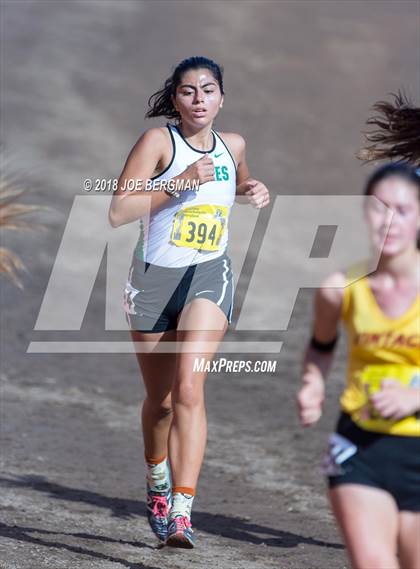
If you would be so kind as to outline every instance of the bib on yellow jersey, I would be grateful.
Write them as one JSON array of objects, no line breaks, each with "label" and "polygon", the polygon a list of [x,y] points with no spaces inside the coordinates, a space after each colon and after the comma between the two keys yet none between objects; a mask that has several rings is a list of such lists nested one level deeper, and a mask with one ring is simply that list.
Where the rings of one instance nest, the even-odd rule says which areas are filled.
[{"label": "bib on yellow jersey", "polygon": [[202,204],[181,209],[175,214],[170,241],[178,246],[192,248],[207,251],[217,251],[220,246],[220,242],[227,225],[228,207],[224,206],[207,204]]},{"label": "bib on yellow jersey", "polygon": [[395,420],[383,418],[370,401],[370,397],[381,389],[382,382],[387,379],[391,379],[396,381],[404,387],[412,387],[419,388],[420,384],[420,368],[415,366],[388,364],[382,365],[366,365],[360,374],[360,380],[362,389],[365,395],[365,400],[362,406],[351,414],[353,421],[361,427],[367,430],[392,434],[402,434],[420,435],[420,417],[416,415],[409,416],[402,419]]}]

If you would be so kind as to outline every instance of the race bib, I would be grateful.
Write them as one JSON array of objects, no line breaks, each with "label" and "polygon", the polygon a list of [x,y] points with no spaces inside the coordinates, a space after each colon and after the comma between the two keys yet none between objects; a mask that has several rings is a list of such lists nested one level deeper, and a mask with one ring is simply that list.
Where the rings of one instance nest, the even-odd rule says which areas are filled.
[{"label": "race bib", "polygon": [[382,382],[387,379],[391,379],[399,382],[402,386],[409,387],[420,387],[420,368],[415,366],[389,364],[387,365],[371,365],[365,366],[360,376],[361,386],[365,395],[365,404],[359,409],[353,413],[352,418],[358,425],[365,429],[388,433],[403,434],[415,434],[418,430],[420,434],[420,424],[419,417],[415,415],[410,416],[398,421],[383,418],[370,401],[370,397],[381,389]]},{"label": "race bib", "polygon": [[219,249],[221,240],[227,225],[228,211],[229,207],[216,205],[204,204],[181,209],[175,214],[170,241],[176,245],[182,247],[187,247],[207,251],[216,251]]}]

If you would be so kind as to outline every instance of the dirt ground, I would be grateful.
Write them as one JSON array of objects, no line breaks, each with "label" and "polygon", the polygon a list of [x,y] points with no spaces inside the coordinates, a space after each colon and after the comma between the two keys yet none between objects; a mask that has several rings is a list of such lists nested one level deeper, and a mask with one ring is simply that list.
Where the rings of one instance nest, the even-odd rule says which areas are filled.
[{"label": "dirt ground", "polygon": [[[207,384],[209,441],[192,515],[198,544],[193,551],[158,549],[145,519],[143,453],[138,412],[144,393],[134,354],[27,354],[29,342],[41,340],[129,340],[128,332],[104,330],[105,261],[101,265],[81,331],[38,331],[34,327],[75,195],[83,195],[83,179],[117,177],[129,150],[144,128],[163,121],[143,121],[147,98],[160,87],[174,65],[186,56],[204,54],[225,66],[226,103],[215,128],[240,133],[246,138],[251,175],[263,181],[273,194],[358,194],[368,169],[353,157],[362,141],[360,132],[373,102],[402,87],[419,100],[419,2],[385,1],[163,2],[58,1],[2,2],[2,143],[7,160],[5,170],[33,192],[26,199],[55,209],[44,217],[49,231],[36,234],[9,232],[2,243],[22,255],[29,272],[23,276],[24,292],[1,280],[1,437],[2,449],[0,545],[0,569],[143,569],[199,567],[209,569],[349,569],[343,545],[330,513],[319,465],[328,434],[336,421],[338,397],[344,381],[344,337],[330,380],[325,416],[311,432],[299,429],[294,402],[302,349],[309,333],[312,290],[301,289],[287,331],[229,331],[229,340],[281,340],[284,344],[279,354],[228,354],[229,359],[277,359],[276,373],[210,373]],[[91,227],[79,228],[88,239],[96,239]],[[293,242],[278,251],[293,257]]]}]

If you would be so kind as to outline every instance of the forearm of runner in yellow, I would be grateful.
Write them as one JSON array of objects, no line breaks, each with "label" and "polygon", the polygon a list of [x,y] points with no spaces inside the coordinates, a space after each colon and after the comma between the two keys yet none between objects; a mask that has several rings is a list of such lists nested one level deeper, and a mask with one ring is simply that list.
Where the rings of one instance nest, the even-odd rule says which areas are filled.
[{"label": "forearm of runner in yellow", "polygon": [[337,342],[339,331],[339,323],[341,316],[341,310],[343,299],[343,288],[346,284],[344,276],[341,272],[336,272],[325,278],[315,295],[314,302],[314,316],[312,328],[312,337],[308,344],[305,354],[303,366],[303,372],[302,376],[305,384],[311,377],[315,378],[314,381],[325,380],[328,374],[333,360],[335,347]]},{"label": "forearm of runner in yellow", "polygon": [[302,379],[304,384],[306,384],[314,382],[319,384],[324,383],[330,371],[334,356],[334,352],[330,352],[322,353],[308,345],[307,347],[303,364]]},{"label": "forearm of runner in yellow", "polygon": [[302,373],[302,384],[297,396],[297,402],[300,421],[303,427],[312,425],[318,421],[322,414],[323,404],[325,397],[325,383],[324,381],[328,374],[332,362],[333,356],[332,352],[321,353],[309,344],[306,350]]}]

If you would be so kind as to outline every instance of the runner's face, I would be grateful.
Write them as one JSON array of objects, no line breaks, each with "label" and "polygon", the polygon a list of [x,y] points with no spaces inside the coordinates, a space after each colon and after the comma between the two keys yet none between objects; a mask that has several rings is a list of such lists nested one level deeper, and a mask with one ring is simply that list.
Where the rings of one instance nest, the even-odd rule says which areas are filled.
[{"label": "runner's face", "polygon": [[[409,182],[395,175],[378,183],[373,190],[373,195],[378,199],[374,200],[368,200],[366,208],[366,216],[370,230],[371,238],[374,248],[379,250],[383,241],[382,255],[393,256],[402,252],[416,244],[417,235],[420,225],[420,207],[417,188]],[[386,227],[390,224],[388,232]]]},{"label": "runner's face", "polygon": [[174,103],[176,110],[180,113],[183,124],[188,124],[192,126],[200,128],[212,122],[218,113],[223,103],[223,99],[218,82],[210,71],[205,69],[195,69],[185,72],[177,88]]}]

